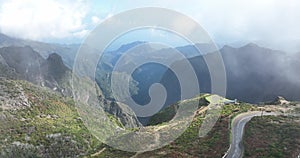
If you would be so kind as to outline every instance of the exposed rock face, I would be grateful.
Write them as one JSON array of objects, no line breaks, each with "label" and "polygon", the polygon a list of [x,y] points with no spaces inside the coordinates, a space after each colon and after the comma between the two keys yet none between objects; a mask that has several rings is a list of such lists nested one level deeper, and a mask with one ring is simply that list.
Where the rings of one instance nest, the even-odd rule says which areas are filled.
[{"label": "exposed rock face", "polygon": [[48,73],[48,74],[52,76],[57,80],[60,80],[65,74],[68,70],[68,69],[64,64],[62,60],[61,56],[57,55],[59,54],[54,53],[52,55],[51,53],[47,59]]},{"label": "exposed rock face", "polygon": [[71,95],[71,87],[69,82],[71,78],[71,70],[66,67],[63,63],[62,58],[58,54],[54,53],[49,55],[48,59],[46,60],[29,46],[23,47],[5,47],[0,49],[0,63],[1,77],[12,78],[12,77],[25,80],[41,86],[46,86],[52,89],[60,92],[65,95]]},{"label": "exposed rock face", "polygon": [[[26,46],[27,47],[8,47],[0,48],[0,63],[7,71],[0,71],[3,77],[8,78],[8,69],[16,73],[9,76],[20,76],[19,78],[33,83],[40,86],[45,86],[50,88],[55,91],[57,91],[64,95],[68,96],[72,95],[71,83],[70,82],[72,79],[72,71],[65,66],[63,62],[61,57],[56,53],[50,54],[48,58],[45,59],[30,47]],[[105,111],[113,115],[126,127],[132,128],[140,126],[139,122],[136,117],[133,111],[129,108],[122,104],[118,104],[113,101],[104,101]],[[15,86],[10,90],[14,90],[17,92],[8,92],[0,95],[6,96],[1,102],[4,108],[12,107],[16,107],[27,106],[29,105],[26,99],[22,93],[22,89],[13,84],[10,86]],[[9,87],[2,87],[1,91],[8,89],[9,91]],[[90,82],[86,80],[82,80],[83,83]]]},{"label": "exposed rock face", "polygon": [[[50,88],[55,91],[57,91],[64,95],[68,96],[72,95],[71,83],[70,82],[72,79],[72,72],[69,68],[65,66],[62,59],[58,54],[54,53],[50,54],[48,58],[44,59],[39,53],[35,51],[29,46],[21,47],[12,46],[0,48],[0,77],[12,79],[17,79],[26,80],[40,86],[45,86]],[[133,128],[141,126],[137,118],[132,110],[123,104],[112,101],[103,100],[106,112],[107,112],[115,116],[124,126],[129,128]],[[17,87],[19,86],[12,83],[13,88],[5,87],[5,83],[1,88],[0,93],[0,102],[3,109],[30,106],[26,98],[22,92],[22,87]],[[13,90],[17,92],[6,91],[7,90]]]},{"label": "exposed rock face", "polygon": [[16,73],[20,74],[22,77],[24,79],[36,84],[40,84],[42,81],[42,66],[44,63],[44,59],[37,53],[32,50],[32,48],[27,46],[28,47],[9,47],[1,48],[0,53],[6,62],[8,66],[16,71]]},{"label": "exposed rock face", "polygon": [[104,106],[104,110],[110,114],[114,116],[127,128],[134,128],[142,126],[140,122],[138,120],[134,112],[126,105],[122,103],[108,100],[106,99],[102,99],[99,101],[102,101]]},{"label": "exposed rock face", "polygon": [[0,64],[5,65],[3,66],[7,66],[6,62],[0,54]]},{"label": "exposed rock face", "polygon": [[2,108],[2,110],[11,109],[19,109],[23,108],[30,107],[30,104],[27,97],[24,93],[22,86],[11,80],[7,80],[3,78],[0,78],[0,108]]},{"label": "exposed rock face", "polygon": [[142,126],[140,122],[138,120],[134,112],[126,105],[122,103],[119,103],[113,102],[114,106],[111,106],[111,112],[117,112],[116,115],[120,121],[125,127],[132,128],[138,127]]},{"label": "exposed rock face", "polygon": [[3,57],[0,54],[0,77],[3,77],[11,79],[18,79],[20,77],[15,71],[15,70],[9,67]]},{"label": "exposed rock face", "polygon": [[65,95],[70,96],[72,95],[71,89],[71,85],[70,80],[71,82],[72,73],[70,69],[65,66],[62,60],[61,56],[55,53],[51,54],[50,54],[46,61],[46,64],[44,64],[43,70],[46,83],[45,82],[45,86],[52,88],[52,89],[60,92]]},{"label": "exposed rock face", "polygon": [[276,98],[273,102],[273,104],[278,105],[282,105],[289,104],[291,103],[284,98],[285,97],[280,96],[276,97]]}]

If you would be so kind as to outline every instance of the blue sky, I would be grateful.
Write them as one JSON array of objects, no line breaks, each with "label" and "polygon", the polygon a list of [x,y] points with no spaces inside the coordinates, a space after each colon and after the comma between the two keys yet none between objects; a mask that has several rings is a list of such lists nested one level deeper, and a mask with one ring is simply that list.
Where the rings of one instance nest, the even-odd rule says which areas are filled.
[{"label": "blue sky", "polygon": [[[26,0],[22,1],[18,0],[0,0],[0,32],[16,37],[41,41],[59,43],[80,43],[90,31],[105,19],[122,12],[128,10],[141,7],[161,7],[175,10],[187,15],[197,21],[210,34],[213,39],[219,43],[229,44],[252,41],[265,41],[265,43],[276,45],[276,43],[288,43],[291,41],[300,41],[300,1],[296,0],[228,0],[224,1],[216,0],[150,0],[152,1],[144,0],[112,0],[110,1],[98,0]],[[149,40],[149,34],[154,32],[152,29],[147,31],[133,34],[130,39],[128,34],[127,40],[134,40],[133,36],[139,40]],[[157,30],[158,39],[163,32]],[[166,32],[164,37],[168,39]],[[178,45],[183,44],[178,41]]]}]

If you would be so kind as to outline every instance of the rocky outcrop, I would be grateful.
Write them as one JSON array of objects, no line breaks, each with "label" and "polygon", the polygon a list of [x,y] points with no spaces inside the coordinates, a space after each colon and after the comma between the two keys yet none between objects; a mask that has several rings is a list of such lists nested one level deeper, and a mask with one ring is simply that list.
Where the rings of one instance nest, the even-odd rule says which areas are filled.
[{"label": "rocky outcrop", "polygon": [[134,112],[129,106],[119,102],[113,101],[115,100],[109,100],[101,97],[100,95],[99,100],[101,105],[103,105],[104,110],[108,113],[112,115],[127,128],[134,128],[142,126],[142,125],[137,118]]},{"label": "rocky outcrop", "polygon": [[[49,55],[48,59],[45,59],[30,47],[26,46],[27,47],[8,47],[0,48],[0,64],[7,69],[7,72],[1,69],[0,71],[2,75],[0,77],[9,78],[8,76],[21,76],[17,79],[26,80],[40,86],[48,87],[53,90],[57,91],[66,96],[72,96],[72,90],[70,81],[72,80],[72,72],[69,68],[65,66],[62,59],[58,54],[54,53]],[[96,103],[98,107],[98,105],[104,105],[105,111],[114,116],[126,127],[133,128],[141,126],[137,118],[132,110],[127,106],[121,103],[116,103],[115,101],[103,99],[102,102],[104,103]],[[29,104],[22,92],[22,87],[18,87],[18,84],[14,85],[13,81],[10,81],[12,87],[7,87],[6,82],[1,84],[0,97],[0,102],[4,109],[10,108],[23,107],[29,106]],[[85,80],[81,78],[76,78],[82,81],[84,87],[86,82],[90,82],[90,80]],[[9,75],[8,70],[15,73],[13,75]]]},{"label": "rocky outcrop", "polygon": [[27,97],[24,92],[23,87],[16,82],[11,80],[7,80],[3,78],[0,78],[0,108],[3,108],[0,110],[5,110],[12,109],[17,110],[15,109],[20,109],[28,107],[30,107],[30,104]]},{"label": "rocky outcrop", "polygon": [[137,118],[135,114],[129,106],[119,102],[111,102],[110,106],[108,110],[108,112],[109,112],[118,118],[119,121],[127,128],[133,128],[140,127],[141,125]]},{"label": "rocky outcrop", "polygon": [[0,49],[0,65],[1,77],[12,78],[12,77],[28,81],[33,83],[37,85],[44,86],[48,87],[65,95],[71,96],[71,89],[70,80],[72,76],[71,70],[66,67],[63,63],[62,59],[57,53],[50,54],[48,58],[44,59],[38,52],[34,51],[31,47],[27,46],[23,47],[17,47],[11,46],[13,47],[5,47]]},{"label": "rocky outcrop", "polygon": [[285,99],[285,98],[281,96],[277,96],[276,98],[272,103],[276,105],[283,105],[290,104],[290,102]]}]

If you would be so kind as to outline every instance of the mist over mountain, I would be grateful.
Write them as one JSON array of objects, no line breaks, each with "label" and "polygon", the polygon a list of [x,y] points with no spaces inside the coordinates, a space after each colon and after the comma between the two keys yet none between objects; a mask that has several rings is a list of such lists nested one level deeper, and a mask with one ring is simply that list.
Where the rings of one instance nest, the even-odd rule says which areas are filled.
[{"label": "mist over mountain", "polygon": [[[237,48],[226,45],[219,50],[223,58],[225,66],[227,78],[227,97],[232,98],[236,98],[243,101],[254,103],[269,101],[278,96],[284,96],[290,100],[300,100],[300,96],[296,95],[300,93],[299,72],[300,65],[299,58],[299,53],[287,53],[282,51],[261,47],[253,43],[249,43],[241,47]],[[163,84],[168,92],[167,100],[165,105],[169,105],[179,100],[180,100],[180,88],[178,80],[173,72],[156,64],[148,64],[148,67],[144,65],[143,67],[137,69],[133,75],[133,77],[138,83],[139,93],[133,96],[137,102],[144,104],[148,103],[150,98],[148,92],[150,86],[154,83],[159,83]],[[194,68],[197,75],[201,92],[207,93],[211,92],[211,86],[209,70],[205,62],[204,57],[215,52],[209,52],[210,48],[206,44],[201,44],[200,50],[204,50],[201,55],[194,56],[199,53],[195,47],[191,45],[175,48],[186,56],[190,56],[189,60]],[[119,54],[110,65],[112,70],[115,60],[117,60],[122,53]],[[156,50],[162,53],[171,50],[169,49]],[[182,64],[179,60],[173,64]],[[138,42],[131,46],[136,46]],[[130,49],[130,47],[125,48]]]},{"label": "mist over mountain", "polygon": [[58,53],[62,58],[65,64],[70,68],[72,67],[76,53],[80,46],[79,44],[69,45],[53,44],[41,42],[34,41],[30,40],[26,40],[10,37],[4,34],[0,33],[0,48],[3,47],[15,46],[22,47],[29,46],[35,51],[39,53],[42,57],[46,59],[50,54],[54,53]]},{"label": "mist over mountain", "polygon": [[[300,100],[299,91],[300,93],[300,85],[299,81],[300,75],[299,71],[300,65],[299,58],[299,53],[293,54],[289,54],[284,52],[261,47],[255,44],[251,43],[239,48],[235,48],[228,46],[224,46],[220,51],[224,61],[227,77],[227,97],[232,98],[236,98],[243,101],[254,103],[269,101],[279,95],[284,96],[291,100]],[[209,71],[207,68],[202,56],[198,56],[189,59],[194,68],[199,80],[201,92],[210,92],[210,84]],[[168,101],[173,102],[178,100],[180,89],[176,88],[172,88],[168,91],[174,93],[177,98],[173,98]],[[163,83],[174,82],[167,72],[162,79]],[[173,64],[181,64],[179,62]]]},{"label": "mist over mountain", "polygon": [[[137,132],[143,132],[148,135],[166,128],[169,131],[151,138],[152,140],[176,133],[178,129],[173,127],[188,121],[184,118],[178,122],[173,120],[181,106],[198,105],[197,111],[190,113],[195,115],[191,124],[184,133],[166,148],[159,149],[159,157],[161,157],[161,151],[171,153],[173,149],[179,155],[193,151],[192,155],[196,157],[222,157],[230,145],[230,123],[232,117],[244,112],[255,110],[284,112],[285,108],[300,106],[296,103],[285,100],[299,100],[300,86],[299,76],[300,72],[300,53],[289,54],[284,52],[261,47],[255,44],[251,43],[239,48],[224,46],[220,51],[224,61],[227,77],[227,97],[232,99],[236,98],[242,102],[237,102],[220,97],[224,105],[220,118],[206,138],[199,138],[199,128],[206,116],[210,116],[208,104],[212,102],[211,97],[218,95],[205,94],[211,92],[211,79],[208,67],[204,58],[217,52],[209,52],[212,48],[205,44],[190,45],[181,47],[157,49],[146,42],[136,42],[127,44],[114,51],[105,52],[102,60],[97,65],[95,83],[91,77],[84,74],[90,74],[93,70],[89,64],[97,60],[96,56],[99,51],[84,45],[86,52],[84,59],[90,62],[81,66],[82,74],[75,74],[70,68],[74,62],[76,51],[71,49],[65,52],[66,47],[43,43],[24,41],[32,45],[26,45],[20,40],[3,36],[0,45],[0,114],[2,145],[0,149],[0,157],[21,157],[15,155],[30,155],[27,157],[65,157],[101,155],[115,157],[119,157],[124,154],[97,141],[86,127],[84,123],[86,116],[93,116],[93,111],[88,110],[104,109],[104,113],[97,115],[96,120],[107,119],[117,126],[116,131],[106,129],[101,124],[91,127],[97,127],[105,132],[124,132],[120,139],[128,133],[134,137]],[[126,66],[140,60],[144,61],[148,56],[140,56],[139,53],[154,53],[156,58],[164,60],[171,60],[171,66],[184,67],[184,61],[178,59],[174,56],[163,56],[167,53],[175,49],[182,53],[188,60],[193,67],[198,79],[201,94],[192,98],[182,99],[180,92],[180,83],[175,73],[166,66],[151,62],[136,67],[132,74],[125,74],[132,79],[128,85],[132,99],[142,106],[150,102],[149,89],[155,83],[161,83],[167,92],[167,99],[160,111],[152,116],[146,117],[139,117],[126,101],[117,101],[111,93],[111,77],[113,73],[121,75],[117,82],[123,83],[124,75],[114,69],[119,61],[125,56],[121,66]],[[274,105],[266,106],[253,105],[242,101],[255,103],[272,100],[277,97]],[[81,110],[76,103],[87,105]],[[291,141],[288,146],[295,148],[295,142]],[[196,47],[202,47],[203,51],[199,53]],[[208,148],[196,148],[209,145],[213,146]],[[298,139],[296,133],[291,140]],[[39,52],[37,48],[41,48],[46,51]],[[156,149],[148,153],[157,153]],[[293,129],[294,125],[285,130]],[[68,51],[75,51],[67,55]],[[219,151],[217,154],[211,150]],[[133,50],[133,54],[127,53]],[[144,157],[150,157],[147,153]],[[281,122],[282,127],[286,125]],[[164,156],[169,157],[166,153]]]},{"label": "mist over mountain", "polygon": [[[45,86],[58,91],[66,95],[71,95],[71,87],[69,83],[69,79],[71,79],[71,70],[64,65],[61,57],[57,53],[50,54],[48,58],[44,59],[38,52],[34,51],[31,47],[27,46],[23,47],[13,46],[9,46],[11,47],[6,47],[0,48],[0,54],[1,58],[5,61],[5,64],[2,64],[2,67],[6,67],[6,69],[11,69],[15,73],[16,73],[19,79],[26,80],[33,83],[41,86]],[[2,77],[6,77],[10,76],[10,74],[2,72]]]},{"label": "mist over mountain", "polygon": [[[242,47],[237,48],[226,45],[220,49],[225,65],[227,77],[227,96],[231,98],[236,98],[243,101],[254,102],[268,101],[279,95],[285,96],[288,100],[299,100],[299,82],[300,53],[288,53],[261,47],[253,43],[250,43]],[[45,71],[46,67],[52,67],[46,70],[51,74],[57,73],[54,78],[47,76],[47,80],[57,80],[60,75],[67,69],[62,64],[68,65],[68,67],[72,67],[75,57],[79,45],[64,45],[50,44],[13,38],[0,33],[0,47],[11,46],[17,47],[9,50],[15,52],[8,56],[5,52],[5,48],[1,49],[2,53],[0,57],[1,68],[14,77],[20,75],[24,78],[24,72],[37,73],[41,71],[33,71],[39,67]],[[138,91],[138,94],[132,94],[137,102],[145,105],[149,100],[148,89],[154,83],[161,82],[169,92],[166,105],[173,103],[179,99],[180,93],[179,85],[175,75],[165,67],[155,64],[149,64],[138,68],[132,76],[136,83],[137,89],[133,87],[134,91]],[[141,45],[145,45],[138,51],[150,51],[145,41],[137,41],[135,42],[126,44],[114,51],[104,52],[103,57],[97,68],[96,75],[96,80],[106,97],[110,98],[110,77],[114,67],[119,58],[132,48]],[[213,49],[207,44],[196,44],[196,47],[192,45],[183,46],[175,48],[188,58],[194,68],[199,80],[201,92],[210,92],[211,83],[208,69],[203,57],[210,54]],[[28,54],[21,58],[27,60],[27,55],[32,57],[32,61],[28,60],[33,65],[21,65],[25,62],[16,63],[16,68],[14,71],[11,67],[3,66],[15,61],[10,60],[10,56],[16,53],[18,48]],[[51,64],[52,58],[56,55],[48,55],[55,53],[61,56],[62,63]],[[88,52],[91,61],[96,60],[92,56],[100,51],[90,48]],[[156,51],[163,53],[173,48],[165,48]],[[38,81],[38,78],[32,78],[29,80]],[[195,47],[200,49],[201,56]],[[173,64],[181,64],[179,60]],[[50,64],[44,64],[46,59]],[[43,76],[36,73],[35,76]],[[15,70],[19,71],[16,76]],[[133,56],[131,60],[136,60]],[[90,71],[86,65],[87,71]],[[39,65],[34,69],[35,65]]]},{"label": "mist over mountain", "polygon": [[175,1],[148,0],[112,1],[88,0],[0,0],[0,158],[232,158],[300,158],[300,10],[300,0],[279,1],[263,0],[242,1],[238,0],[214,1],[205,0]]},{"label": "mist over mountain", "polygon": [[[73,73],[64,63],[61,56],[56,53],[52,53],[45,59],[37,52],[29,46],[9,46],[0,48],[0,77],[4,79],[12,79],[23,80],[28,81],[40,87],[47,87],[54,91],[59,92],[58,94],[69,97],[72,97],[74,91],[71,84],[72,78],[75,84],[80,84],[88,89],[93,89],[95,85],[90,79],[84,77],[80,77]],[[136,117],[133,112],[121,103],[118,103],[112,100],[107,100],[104,98],[100,98],[97,106],[103,107],[106,111],[108,113],[112,115],[121,122],[122,122],[125,127],[136,127],[140,125]],[[98,96],[102,96],[101,92]],[[84,95],[90,95],[89,93]],[[88,98],[93,96],[87,96]]]},{"label": "mist over mountain", "polygon": [[238,98],[245,101],[256,102],[272,100],[276,96],[281,95],[291,100],[299,100],[300,85],[299,78],[300,78],[299,67],[300,69],[299,58],[296,57],[300,54],[290,54],[280,51],[264,48],[254,44],[249,44],[245,46],[237,49],[228,48],[221,50],[226,67],[227,74],[228,78],[228,96]]},{"label": "mist over mountain", "polygon": [[[119,49],[112,51],[104,52],[101,62],[98,63],[96,74],[97,75],[96,79],[98,84],[103,91],[106,97],[111,97],[110,87],[111,73],[116,64],[120,58],[125,55],[128,63],[138,61],[142,59],[136,55],[130,56],[126,53],[131,52],[131,54],[151,53],[162,54],[161,56],[157,56],[155,57],[165,61],[169,60],[173,61],[180,60],[173,57],[172,59],[163,57],[163,54],[166,54],[166,52],[176,51],[180,53],[187,58],[191,58],[200,54],[204,55],[215,49],[211,44],[203,43],[198,44],[194,45],[190,45],[182,46],[174,48],[167,47],[162,45],[161,48],[156,48],[155,44],[143,41],[134,42],[122,45]],[[148,91],[151,85],[155,83],[159,83],[163,75],[167,71],[167,67],[157,63],[147,63],[137,68],[131,75],[134,81],[138,83],[135,88],[138,93],[132,95],[133,99],[139,104],[144,105],[150,102],[150,97]],[[176,86],[172,81],[168,82],[168,80],[164,85]],[[169,96],[172,96],[174,92],[170,92]],[[175,77],[173,72],[169,75],[173,75],[173,79]],[[173,103],[167,101],[166,104]],[[207,85],[203,85],[203,87],[207,87]]]}]

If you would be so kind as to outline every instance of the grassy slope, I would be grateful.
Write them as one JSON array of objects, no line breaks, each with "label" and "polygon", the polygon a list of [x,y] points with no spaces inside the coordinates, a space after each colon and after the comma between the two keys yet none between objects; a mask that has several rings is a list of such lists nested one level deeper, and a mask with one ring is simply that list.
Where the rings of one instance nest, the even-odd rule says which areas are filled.
[{"label": "grassy slope", "polygon": [[245,147],[245,157],[287,157],[285,158],[297,157],[300,153],[300,119],[295,117],[294,118],[290,117],[278,116],[264,116],[262,117],[256,117],[251,120],[246,126],[245,131],[244,143]]},{"label": "grassy slope", "polygon": [[[213,128],[208,134],[208,135],[202,138],[198,137],[199,128],[201,125],[204,118],[204,114],[197,114],[188,129],[177,139],[172,143],[160,149],[143,153],[137,155],[137,157],[145,158],[150,157],[211,157],[222,157],[229,147],[230,141],[230,134],[229,123],[232,118],[238,114],[244,112],[251,110],[255,110],[255,107],[249,104],[243,104],[237,105],[230,104],[224,106],[222,112],[221,116]],[[164,126],[164,123],[160,124]],[[161,112],[163,115],[164,111]],[[166,109],[167,111],[170,109]]]},{"label": "grassy slope", "polygon": [[[73,101],[69,98],[65,98],[46,89],[37,87],[29,83],[21,81],[13,81],[22,86],[26,94],[33,106],[29,108],[17,110],[5,111],[0,112],[0,150],[1,152],[0,157],[19,157],[23,156],[32,157],[73,157],[77,156],[81,157],[93,155],[96,157],[130,157],[136,153],[131,153],[115,150],[103,144],[90,134],[83,124],[77,112]],[[255,108],[248,104],[241,104],[239,105],[228,105],[224,106],[221,117],[213,128],[206,137],[198,138],[198,131],[204,116],[203,114],[197,114],[189,128],[176,140],[172,143],[160,149],[139,154],[138,157],[218,157],[222,156],[229,146],[229,123],[232,117],[239,113]],[[158,127],[164,124],[157,124]],[[94,154],[101,151],[100,154]]]},{"label": "grassy slope", "polygon": [[0,148],[2,156],[9,157],[18,157],[22,156],[35,157],[64,157],[68,156],[72,157],[76,155],[87,154],[96,150],[102,146],[88,131],[84,126],[78,115],[73,102],[70,98],[64,98],[46,89],[42,89],[22,81],[13,81],[22,86],[32,106],[29,108],[18,110],[5,110],[0,113],[1,118],[0,143],[1,144]]}]

